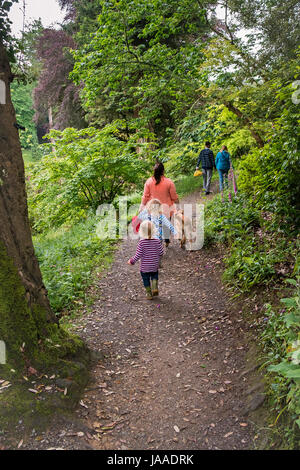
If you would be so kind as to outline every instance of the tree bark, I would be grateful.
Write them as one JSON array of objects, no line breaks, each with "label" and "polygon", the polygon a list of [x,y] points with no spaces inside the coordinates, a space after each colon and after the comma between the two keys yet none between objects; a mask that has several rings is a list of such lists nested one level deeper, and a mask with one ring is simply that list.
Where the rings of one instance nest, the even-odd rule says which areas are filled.
[{"label": "tree bark", "polygon": [[[7,256],[12,262],[16,269],[20,282],[24,288],[24,298],[29,309],[41,307],[46,316],[46,322],[51,323],[59,323],[51,309],[37,259],[34,252],[28,216],[24,166],[18,132],[15,126],[16,120],[15,112],[11,101],[10,86],[12,75],[7,55],[4,47],[0,42],[0,78],[5,84],[6,91],[5,104],[0,104],[0,244]],[[1,304],[0,306],[0,324],[1,322]],[[0,291],[4,288],[0,285]]]},{"label": "tree bark", "polygon": [[262,148],[264,146],[264,142],[260,135],[255,131],[251,122],[249,118],[242,113],[239,109],[234,106],[232,102],[224,101],[224,105],[239,118],[242,123],[247,126],[250,131],[252,136],[256,140],[258,147]]}]

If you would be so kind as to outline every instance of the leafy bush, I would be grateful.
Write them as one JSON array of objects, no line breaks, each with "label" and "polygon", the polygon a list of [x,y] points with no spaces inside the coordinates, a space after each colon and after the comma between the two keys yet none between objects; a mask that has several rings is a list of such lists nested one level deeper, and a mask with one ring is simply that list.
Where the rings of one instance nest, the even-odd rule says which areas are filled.
[{"label": "leafy bush", "polygon": [[231,154],[235,157],[247,154],[255,145],[255,141],[248,129],[239,129],[233,133],[229,137],[225,138],[223,144],[227,146],[230,150]]},{"label": "leafy bush", "polygon": [[20,130],[19,133],[21,145],[23,149],[30,149],[34,147],[38,146],[38,141],[37,136],[36,127],[33,120],[34,114],[32,94],[34,89],[35,83],[29,83],[25,84],[14,81],[11,86],[12,99],[16,113],[16,119],[18,124],[25,128],[25,130]]},{"label": "leafy bush", "polygon": [[268,281],[279,275],[286,276],[293,270],[297,246],[297,239],[290,239],[278,232],[277,227],[274,228],[272,217],[259,210],[243,193],[236,196],[231,196],[231,203],[228,198],[228,193],[225,193],[223,202],[220,195],[207,204],[205,216],[205,244],[226,243],[229,249],[225,261],[226,268],[223,277],[226,282],[241,292],[249,291],[252,287]]},{"label": "leafy bush", "polygon": [[294,90],[290,84],[280,90],[277,94],[277,99],[283,106],[280,118],[276,120],[273,131],[269,136],[269,142],[261,149],[255,149],[239,163],[239,188],[252,198],[255,204],[261,209],[275,214],[275,224],[285,227],[289,233],[293,230],[297,230],[300,212],[299,199],[299,179],[300,175],[299,168],[300,161],[299,144],[299,106],[293,103],[291,97]]},{"label": "leafy bush", "polygon": [[90,128],[79,130],[68,128],[63,131],[51,131],[50,136],[52,143],[48,145],[54,146],[54,152],[42,158],[42,160],[32,167],[32,174],[28,186],[30,211],[34,228],[40,231],[81,219],[89,208],[96,210],[99,204],[110,203],[119,195],[141,186],[141,179],[145,171],[149,166],[147,159],[139,158],[135,150],[137,143],[132,140],[124,141],[116,126],[107,126],[101,130]]},{"label": "leafy bush", "polygon": [[96,235],[96,225],[98,222],[96,215],[89,214],[85,219],[70,227],[64,226],[57,230],[50,231],[44,235],[39,235],[34,237],[34,244],[36,252],[40,265],[45,285],[48,291],[51,306],[54,312],[58,313],[65,309],[69,310],[82,300],[85,301],[87,288],[93,282],[93,271],[96,266],[103,267],[111,258],[111,254],[113,243],[111,240],[100,240]]},{"label": "leafy bush", "polygon": [[283,239],[280,244],[278,241],[274,244],[269,241],[262,242],[254,236],[245,237],[233,243],[230,254],[225,260],[226,268],[223,278],[237,289],[243,292],[247,292],[254,286],[265,283],[277,274],[276,264],[286,261],[288,247],[286,247]]},{"label": "leafy bush", "polygon": [[277,417],[274,424],[277,423],[280,417],[285,418],[285,438],[289,446],[293,447],[296,445],[295,441],[300,434],[300,287],[300,277],[296,279],[288,279],[288,281],[294,288],[294,292],[292,297],[281,299],[285,308],[277,311],[269,304],[266,307],[266,322],[264,330],[261,336],[264,346],[264,350],[267,354],[265,363],[271,382],[270,396],[273,406],[277,413]]},{"label": "leafy bush", "polygon": [[241,194],[231,198],[232,202],[229,201],[229,192],[225,193],[225,197],[223,202],[220,194],[213,199],[213,200],[208,203],[205,209],[205,244],[207,245],[213,243],[224,242],[228,243],[237,242],[237,240],[243,238],[245,234],[252,233],[255,227],[259,227],[260,223],[259,211],[253,206],[249,202],[246,196]]},{"label": "leafy bush", "polygon": [[164,154],[164,158],[162,159],[165,163],[166,172],[173,178],[178,178],[179,175],[190,175],[194,173],[196,165],[199,152],[199,144],[195,143],[181,142],[181,144],[170,146]]}]

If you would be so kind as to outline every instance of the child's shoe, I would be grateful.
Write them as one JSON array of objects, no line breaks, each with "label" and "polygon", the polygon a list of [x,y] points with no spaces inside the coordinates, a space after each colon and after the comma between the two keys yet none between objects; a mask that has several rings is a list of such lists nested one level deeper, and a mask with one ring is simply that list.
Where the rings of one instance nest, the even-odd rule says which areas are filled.
[{"label": "child's shoe", "polygon": [[158,294],[158,280],[154,279],[152,281],[152,295],[154,296],[158,296],[159,292]]},{"label": "child's shoe", "polygon": [[153,298],[152,294],[151,287],[146,287],[146,296],[147,300],[152,300]]}]

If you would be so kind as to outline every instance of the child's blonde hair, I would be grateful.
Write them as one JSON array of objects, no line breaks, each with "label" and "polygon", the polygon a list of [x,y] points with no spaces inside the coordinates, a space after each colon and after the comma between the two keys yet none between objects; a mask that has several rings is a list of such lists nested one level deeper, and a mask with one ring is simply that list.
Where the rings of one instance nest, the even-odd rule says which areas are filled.
[{"label": "child's blonde hair", "polygon": [[145,239],[153,239],[156,233],[156,229],[154,225],[151,221],[146,220],[142,222],[140,226],[139,231],[140,238]]},{"label": "child's blonde hair", "polygon": [[160,201],[157,199],[152,199],[146,204],[146,208],[149,213],[154,216],[158,216],[160,215],[161,205],[162,205]]}]

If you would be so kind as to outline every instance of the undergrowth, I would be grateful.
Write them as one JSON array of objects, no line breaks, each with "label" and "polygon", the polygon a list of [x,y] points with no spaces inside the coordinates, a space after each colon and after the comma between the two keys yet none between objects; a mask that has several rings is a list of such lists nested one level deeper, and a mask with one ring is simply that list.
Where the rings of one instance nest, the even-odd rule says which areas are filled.
[{"label": "undergrowth", "polygon": [[297,280],[293,279],[286,280],[291,284],[292,289],[289,297],[281,299],[281,308],[267,304],[265,307],[264,327],[261,334],[261,338],[264,352],[264,368],[266,372],[270,386],[268,391],[270,405],[276,417],[272,424],[274,435],[277,439],[280,438],[281,446],[287,448],[298,448],[300,441],[300,275]]},{"label": "undergrowth", "polygon": [[[271,425],[275,441],[282,448],[295,449],[299,444],[300,422],[300,320],[299,259],[298,255],[299,241],[295,232],[290,227],[282,225],[276,215],[262,210],[244,194],[229,197],[227,192],[222,199],[220,194],[207,204],[205,218],[205,246],[223,243],[227,251],[224,259],[225,267],[223,279],[236,296],[245,293],[249,293],[255,287],[263,286],[276,287],[279,293],[280,309],[276,305],[266,304],[262,309],[264,317],[261,322],[260,341],[263,351],[264,369],[267,380],[269,402],[274,419]],[[280,298],[287,284],[291,287],[290,297]]]},{"label": "undergrowth", "polygon": [[111,263],[114,241],[109,239],[103,240],[99,240],[96,234],[96,226],[99,221],[95,215],[89,214],[84,220],[72,226],[63,226],[58,229],[34,237],[34,244],[36,252],[40,265],[45,285],[48,291],[51,307],[56,314],[60,314],[65,309],[70,310],[86,302],[87,298],[87,290],[94,280],[94,272],[97,266],[98,271]]},{"label": "undergrowth", "polygon": [[205,245],[223,243],[228,249],[225,259],[225,269],[223,277],[224,281],[238,293],[248,292],[255,286],[268,283],[275,280],[282,280],[294,274],[296,267],[295,262],[298,246],[298,239],[293,233],[289,236],[278,228],[274,223],[272,214],[259,211],[249,199],[244,195],[231,196],[231,202],[226,194],[223,202],[220,194],[207,204],[205,216]]}]

